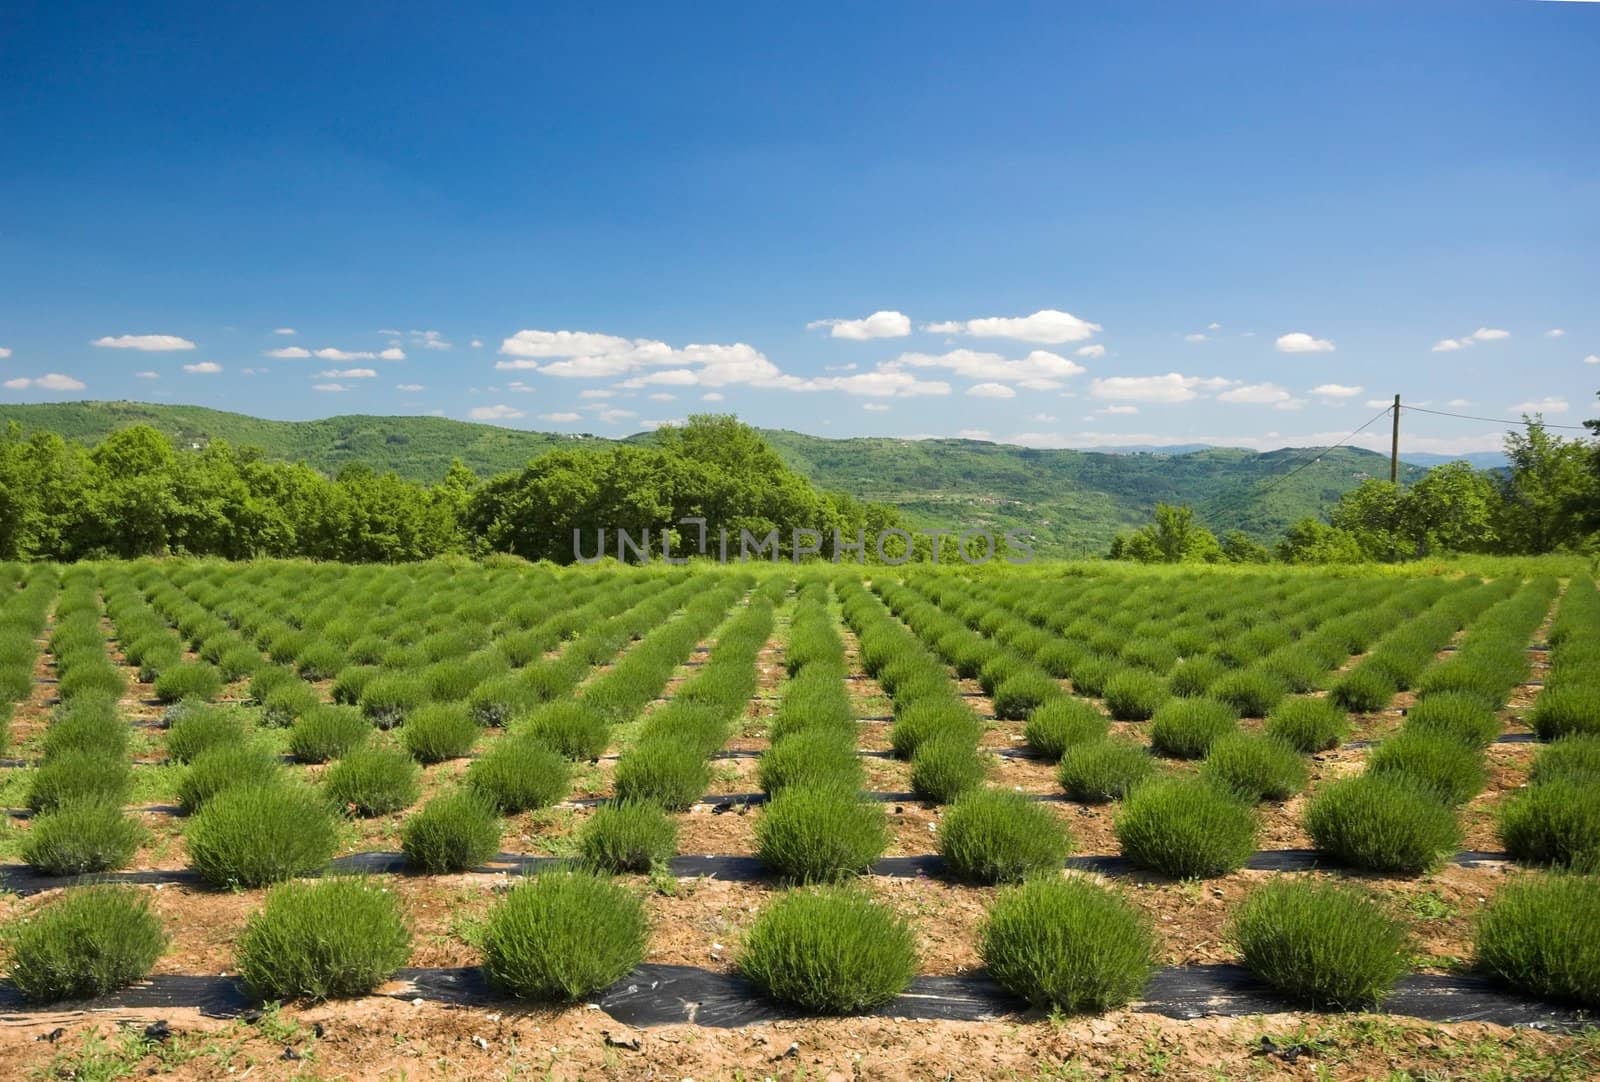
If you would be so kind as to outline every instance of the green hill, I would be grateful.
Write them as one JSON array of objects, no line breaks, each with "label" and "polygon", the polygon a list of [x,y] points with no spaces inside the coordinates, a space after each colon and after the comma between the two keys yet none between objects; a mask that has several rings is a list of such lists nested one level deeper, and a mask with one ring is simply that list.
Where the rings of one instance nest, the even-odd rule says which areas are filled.
[{"label": "green hill", "polygon": [[[778,429],[764,435],[789,463],[823,487],[896,506],[919,528],[1026,530],[1041,538],[1040,555],[1069,556],[1104,552],[1115,532],[1146,522],[1156,502],[1190,503],[1204,523],[1220,533],[1236,528],[1269,540],[1301,516],[1320,513],[1366,476],[1387,476],[1387,459],[1364,449],[1339,448],[1288,476],[1315,455],[1304,448],[1261,453],[1227,448],[1119,454],[1068,450],[1039,450],[967,440],[826,439]],[[604,444],[604,438],[531,432],[431,417],[345,416],[298,422],[272,421],[198,407],[119,402],[0,405],[0,423],[15,420],[27,431],[48,430],[91,445],[119,427],[143,423],[168,434],[181,449],[219,438],[281,459],[303,461],[330,474],[357,460],[414,479],[437,480],[457,457],[482,476],[520,467],[530,458],[553,448]],[[1413,480],[1426,471],[1403,464],[1403,477]]]}]

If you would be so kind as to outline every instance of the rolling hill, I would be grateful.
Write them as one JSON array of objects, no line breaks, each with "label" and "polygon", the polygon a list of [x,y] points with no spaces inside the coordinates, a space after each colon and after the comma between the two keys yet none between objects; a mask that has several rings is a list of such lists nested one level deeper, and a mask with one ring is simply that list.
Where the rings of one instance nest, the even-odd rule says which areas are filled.
[{"label": "rolling hill", "polygon": [[[1320,513],[1366,476],[1387,476],[1387,458],[1369,451],[1342,447],[1307,465],[1317,452],[1299,447],[1263,453],[1214,447],[1186,451],[1119,453],[1034,449],[961,439],[913,440],[886,438],[827,439],[785,430],[765,430],[763,434],[791,465],[823,487],[896,506],[919,528],[1028,530],[1040,538],[1039,555],[1065,556],[1103,553],[1117,532],[1146,522],[1156,502],[1189,503],[1205,523],[1220,533],[1237,528],[1268,541],[1301,516]],[[143,422],[167,433],[181,449],[218,439],[334,473],[350,462],[361,462],[414,479],[435,480],[458,458],[482,476],[513,469],[552,448],[593,446],[611,442],[600,437],[531,432],[431,417],[344,416],[300,422],[273,421],[199,407],[121,402],[0,405],[0,423],[15,421],[26,431],[48,430],[91,445],[118,428]],[[1403,463],[1402,476],[1412,481],[1426,471]]]}]

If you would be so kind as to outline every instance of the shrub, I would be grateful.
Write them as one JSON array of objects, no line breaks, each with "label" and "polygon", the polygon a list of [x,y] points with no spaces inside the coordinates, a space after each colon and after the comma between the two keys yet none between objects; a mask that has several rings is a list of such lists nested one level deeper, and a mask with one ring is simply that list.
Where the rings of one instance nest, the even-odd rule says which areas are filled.
[{"label": "shrub", "polygon": [[1103,697],[1112,719],[1122,721],[1143,721],[1149,719],[1168,696],[1167,688],[1161,678],[1144,668],[1134,668],[1121,671],[1108,680],[1103,691]]},{"label": "shrub", "polygon": [[1211,745],[1201,769],[1201,776],[1252,802],[1265,800],[1282,801],[1304,789],[1307,781],[1307,767],[1295,749],[1274,737],[1244,732],[1232,732],[1217,738]]},{"label": "shrub", "polygon": [[613,777],[615,794],[622,801],[655,802],[670,811],[684,811],[704,795],[710,779],[710,769],[699,749],[681,740],[666,736],[651,736],[641,739],[619,762]]},{"label": "shrub", "polygon": [[193,814],[217,794],[236,785],[266,783],[275,780],[281,772],[281,765],[276,755],[261,743],[217,745],[195,757],[179,781],[178,792],[180,809],[185,814]]},{"label": "shrub", "polygon": [[1403,779],[1365,775],[1332,782],[1314,793],[1305,811],[1305,824],[1317,847],[1347,865],[1372,871],[1420,874],[1437,866],[1460,847],[1461,833],[1453,812],[1431,792]]},{"label": "shrub", "polygon": [[1040,804],[1014,792],[979,788],[962,795],[942,818],[938,834],[939,850],[952,874],[961,879],[981,883],[1013,882],[1035,874],[1059,871],[1071,845],[1060,820]]},{"label": "shrub", "polygon": [[508,736],[471,764],[466,775],[468,785],[488,799],[503,814],[513,814],[545,807],[561,799],[567,792],[571,768],[567,761],[556,752],[539,742],[525,737]]},{"label": "shrub", "polygon": [[1355,1010],[1378,1005],[1409,967],[1406,928],[1364,889],[1348,885],[1296,878],[1272,880],[1252,892],[1241,906],[1231,928],[1245,966],[1270,986],[1317,1009]]},{"label": "shrub", "polygon": [[408,673],[386,672],[373,677],[363,688],[360,699],[361,712],[380,729],[389,729],[401,724],[410,712],[427,699],[420,682]]},{"label": "shrub", "polygon": [[1353,670],[1341,678],[1331,689],[1330,696],[1334,703],[1346,710],[1357,713],[1373,713],[1383,709],[1393,697],[1397,689],[1393,680],[1373,667],[1364,665]]},{"label": "shrub", "polygon": [[604,752],[610,740],[609,727],[602,715],[588,704],[577,700],[567,700],[543,706],[533,713],[520,731],[536,738],[572,760],[595,760]]},{"label": "shrub", "polygon": [[1254,810],[1239,799],[1196,778],[1171,778],[1142,785],[1129,794],[1113,826],[1123,851],[1136,865],[1176,878],[1211,878],[1239,869],[1254,851],[1257,826]]},{"label": "shrub", "polygon": [[1204,695],[1209,687],[1228,672],[1228,668],[1215,658],[1208,656],[1197,656],[1179,663],[1170,674],[1169,689],[1172,694],[1189,697]]},{"label": "shrub", "polygon": [[959,738],[974,746],[982,736],[983,724],[964,703],[951,699],[936,699],[915,703],[900,712],[889,736],[895,756],[908,760],[913,756],[919,744],[935,736]]},{"label": "shrub", "polygon": [[765,909],[750,929],[738,962],[740,972],[771,997],[819,1013],[844,1014],[862,1011],[886,1004],[910,985],[918,966],[914,933],[907,922],[857,889],[834,887],[789,891]]},{"label": "shrub", "polygon": [[470,693],[467,700],[469,711],[479,724],[490,727],[504,726],[514,717],[533,704],[535,698],[522,679],[515,675],[503,675],[484,682]]},{"label": "shrub", "polygon": [[225,683],[221,674],[214,666],[204,662],[194,662],[177,665],[164,670],[154,683],[154,695],[161,703],[171,703],[187,698],[209,701],[220,693]]},{"label": "shrub", "polygon": [[479,737],[479,728],[464,705],[456,703],[434,703],[420,707],[412,713],[400,730],[400,742],[413,758],[424,765],[467,756]]},{"label": "shrub", "polygon": [[236,785],[217,794],[192,818],[184,835],[191,864],[212,885],[249,889],[301,875],[309,875],[325,868],[339,840],[335,820],[325,802],[311,791],[292,784],[257,784]]},{"label": "shrub", "polygon": [[824,729],[797,732],[776,741],[760,759],[758,768],[760,788],[770,794],[792,785],[805,785],[827,782],[850,788],[860,788],[863,770],[850,733],[840,734],[836,729]]},{"label": "shrub", "polygon": [[1600,872],[1600,789],[1592,784],[1565,779],[1544,781],[1516,794],[1501,804],[1498,827],[1502,842],[1514,859],[1526,863],[1571,868],[1585,872]]},{"label": "shrub", "polygon": [[1219,737],[1237,730],[1237,716],[1234,707],[1227,703],[1208,698],[1182,697],[1169,700],[1155,714],[1150,730],[1152,747],[1157,753],[1184,759],[1195,759],[1204,757],[1212,744]]},{"label": "shrub", "polygon": [[1405,727],[1408,732],[1432,734],[1447,737],[1472,748],[1482,748],[1492,743],[1502,730],[1500,719],[1475,696],[1454,692],[1445,692],[1423,698],[1408,710]]},{"label": "shrub", "polygon": [[235,714],[209,707],[200,710],[188,712],[173,722],[166,734],[166,746],[169,757],[179,763],[189,763],[204,752],[214,747],[240,743],[247,738],[248,729],[243,721]]},{"label": "shrub", "polygon": [[281,665],[263,665],[253,674],[249,687],[250,700],[265,706],[268,696],[275,690],[300,683],[293,671]]},{"label": "shrub", "polygon": [[1007,991],[1037,1007],[1074,1013],[1103,1011],[1126,1004],[1140,994],[1155,969],[1157,942],[1145,917],[1119,895],[1082,877],[1038,878],[1000,893],[982,930],[979,951],[991,976]]},{"label": "shrub", "polygon": [[409,756],[399,750],[382,747],[364,747],[352,751],[329,768],[325,775],[324,788],[329,800],[354,815],[367,818],[394,813],[414,804],[420,792],[420,768]]},{"label": "shrub", "polygon": [[1112,676],[1121,671],[1121,666],[1115,659],[1098,653],[1094,653],[1080,659],[1072,671],[1071,682],[1074,690],[1082,696],[1099,697]]},{"label": "shrub", "polygon": [[304,1000],[314,1002],[366,995],[390,977],[408,959],[411,940],[395,896],[378,885],[353,877],[336,877],[313,883],[286,882],[270,889],[263,906],[249,920],[236,945],[236,966],[250,991],[258,999],[276,1001]]},{"label": "shrub", "polygon": [[241,642],[228,646],[217,655],[216,664],[219,671],[225,680],[231,682],[253,674],[263,665],[260,654],[251,646]]},{"label": "shrub", "polygon": [[103,872],[125,867],[148,835],[138,821],[126,815],[118,805],[101,802],[79,802],[65,805],[34,820],[24,837],[22,859],[40,875],[64,876]]},{"label": "shrub", "polygon": [[72,803],[87,801],[99,801],[120,806],[126,802],[132,788],[131,768],[126,760],[88,751],[69,751],[53,757],[34,772],[28,795],[28,807],[36,813],[47,812]]},{"label": "shrub", "polygon": [[1447,804],[1460,805],[1478,793],[1486,783],[1481,751],[1449,737],[1407,729],[1387,738],[1370,754],[1367,770],[1370,775],[1406,778],[1430,791]]},{"label": "shrub", "polygon": [[611,873],[633,872],[647,873],[654,867],[665,863],[676,853],[677,825],[657,804],[636,802],[619,802],[603,806],[596,810],[579,833],[579,850],[585,864],[593,870]]},{"label": "shrub", "polygon": [[344,705],[354,706],[359,704],[362,694],[369,683],[384,671],[377,665],[352,665],[339,672],[331,685],[330,694],[334,702]]},{"label": "shrub", "polygon": [[1085,803],[1101,803],[1122,799],[1136,786],[1151,777],[1155,771],[1155,764],[1144,746],[1134,741],[1120,738],[1108,738],[1103,740],[1086,742],[1069,747],[1062,756],[1057,769],[1057,779],[1071,799]]},{"label": "shrub", "polygon": [[78,707],[84,700],[80,699],[58,711],[57,717],[45,731],[42,743],[42,759],[48,761],[68,752],[79,752],[119,759],[126,756],[128,748],[128,725],[116,712],[114,705],[102,700],[91,700],[94,704],[86,709]]},{"label": "shrub", "polygon": [[854,792],[827,786],[785,788],[766,807],[755,827],[758,854],[763,863],[780,877],[801,882],[828,881],[866,872],[882,854],[889,840],[882,806],[856,801]]},{"label": "shrub", "polygon": [[1004,720],[1021,720],[1027,718],[1038,706],[1064,694],[1056,681],[1041,672],[1023,671],[1007,677],[992,692],[992,700],[997,718]]},{"label": "shrub", "polygon": [[1265,728],[1267,735],[1278,738],[1304,754],[1310,754],[1334,748],[1348,736],[1350,727],[1347,715],[1332,700],[1306,697],[1288,697],[1276,704],[1267,717]]},{"label": "shrub", "polygon": [[1600,735],[1600,687],[1588,684],[1573,684],[1565,686],[1552,686],[1544,688],[1535,702],[1528,721],[1540,738],[1547,741],[1570,735]]},{"label": "shrub", "polygon": [[1547,1000],[1575,1002],[1591,1009],[1600,1008],[1600,940],[1593,932],[1600,924],[1600,882],[1591,876],[1551,875],[1528,877],[1502,887],[1482,913],[1476,932],[1476,951],[1480,967],[1506,983]]},{"label": "shrub", "polygon": [[616,882],[586,872],[548,871],[519,882],[489,914],[483,945],[485,974],[493,985],[516,997],[544,1001],[573,1001],[610,986],[635,968],[643,958],[649,931],[642,905],[634,896]]},{"label": "shrub", "polygon": [[410,867],[429,874],[459,873],[479,866],[496,856],[500,844],[501,825],[494,806],[489,799],[472,789],[458,789],[436,796],[419,811],[408,818],[402,830],[402,850]]},{"label": "shrub", "polygon": [[290,731],[290,750],[295,759],[304,763],[321,763],[340,758],[365,744],[372,736],[373,728],[370,722],[352,707],[327,704],[319,704],[294,723]]},{"label": "shrub", "polygon": [[912,758],[910,779],[912,790],[919,799],[939,804],[949,803],[965,792],[981,784],[987,771],[987,756],[972,745],[953,737],[938,737],[921,743]]},{"label": "shrub", "polygon": [[1246,670],[1228,673],[1211,685],[1207,692],[1209,697],[1226,703],[1241,715],[1248,717],[1265,717],[1274,705],[1286,695],[1285,685],[1274,676],[1260,670]]},{"label": "shrub", "polygon": [[9,931],[11,958],[9,978],[28,1001],[45,1002],[93,998],[144,979],[166,947],[167,938],[145,895],[131,888],[97,885],[70,889],[29,919],[16,922]]},{"label": "shrub", "polygon": [[1050,763],[1058,761],[1068,747],[1105,738],[1109,731],[1109,720],[1091,704],[1081,699],[1063,696],[1039,707],[1030,717],[1024,732],[1025,739],[1031,748]]},{"label": "shrub", "polygon": [[1530,774],[1530,783],[1535,785],[1558,780],[1568,780],[1579,784],[1600,785],[1600,735],[1578,735],[1563,737],[1543,749],[1534,760]]},{"label": "shrub", "polygon": [[345,658],[339,647],[331,641],[324,640],[308,644],[295,659],[298,673],[306,681],[318,681],[331,679],[345,667]]}]

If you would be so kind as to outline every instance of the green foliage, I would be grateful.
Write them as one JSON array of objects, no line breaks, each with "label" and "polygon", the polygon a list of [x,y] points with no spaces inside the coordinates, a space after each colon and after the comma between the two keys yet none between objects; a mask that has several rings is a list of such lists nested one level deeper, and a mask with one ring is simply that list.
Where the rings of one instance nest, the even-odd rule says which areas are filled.
[{"label": "green foliage", "polygon": [[332,803],[359,817],[383,816],[404,809],[414,803],[420,794],[420,768],[407,754],[392,748],[368,746],[354,749],[330,767],[324,776],[324,788],[327,797]]},{"label": "green foliage", "polygon": [[296,760],[303,763],[321,763],[340,758],[366,744],[373,734],[372,724],[354,707],[320,703],[294,723],[290,731],[290,752]]},{"label": "green foliage", "polygon": [[949,803],[971,789],[981,784],[987,772],[988,759],[985,753],[956,737],[942,736],[921,742],[912,758],[910,779],[913,792],[920,799],[939,804]]},{"label": "green foliage", "polygon": [[587,872],[548,871],[518,882],[489,914],[483,945],[485,974],[494,986],[516,997],[545,1002],[572,1002],[608,987],[634,969],[643,958],[649,933],[643,908],[635,896],[615,882]]},{"label": "green foliage", "polygon": [[1238,729],[1236,709],[1229,703],[1207,698],[1179,698],[1169,699],[1155,714],[1150,730],[1152,748],[1159,754],[1188,759],[1203,758],[1215,740]]},{"label": "green foliage", "polygon": [[544,705],[537,709],[517,731],[526,733],[574,760],[594,760],[604,752],[609,742],[609,727],[604,717],[586,702],[575,700],[565,700]]},{"label": "green foliage", "polygon": [[400,742],[407,752],[420,763],[430,764],[467,756],[478,739],[480,729],[463,703],[432,703],[419,708],[411,714],[399,731]]},{"label": "green foliage", "polygon": [[216,667],[205,662],[192,662],[178,665],[164,670],[154,683],[154,695],[161,703],[170,703],[189,698],[207,701],[215,698],[222,690],[224,683],[223,677]]},{"label": "green foliage", "polygon": [[1231,931],[1245,966],[1270,986],[1316,1009],[1356,1010],[1375,1007],[1409,969],[1409,942],[1404,924],[1395,918],[1369,893],[1360,887],[1305,878],[1284,878],[1267,882],[1253,891],[1236,912]]},{"label": "green foliage", "polygon": [[1018,881],[1031,875],[1058,871],[1070,849],[1070,841],[1059,819],[1043,806],[1018,793],[1002,790],[976,788],[961,796],[941,818],[938,835],[939,850],[951,872],[959,879],[986,884]]},{"label": "green foliage", "polygon": [[761,913],[747,934],[738,963],[741,973],[773,998],[798,1005],[811,1012],[830,1014],[856,1013],[884,1005],[908,987],[916,973],[918,963],[914,933],[907,922],[854,887],[798,889],[784,893]]},{"label": "green foliage", "polygon": [[482,865],[498,853],[502,826],[493,803],[475,790],[463,788],[445,792],[433,798],[420,810],[408,818],[402,830],[402,850],[409,866],[427,874],[459,873]]},{"label": "green foliage", "polygon": [[643,874],[668,861],[676,852],[678,824],[656,804],[636,802],[621,802],[604,805],[597,810],[584,825],[579,836],[579,849],[585,865],[596,871],[613,873],[634,872]]},{"label": "green foliage", "polygon": [[1535,759],[1529,777],[1530,783],[1535,785],[1558,780],[1567,780],[1580,785],[1600,785],[1600,735],[1575,735],[1561,738],[1542,749]]},{"label": "green foliage", "polygon": [[1408,710],[1405,728],[1409,733],[1425,733],[1447,737],[1471,748],[1484,748],[1502,733],[1502,725],[1495,713],[1479,697],[1458,692],[1443,692],[1424,697]]},{"label": "green foliage", "polygon": [[1028,745],[1045,760],[1051,762],[1057,762],[1069,747],[1088,742],[1104,739],[1109,731],[1109,720],[1091,704],[1081,699],[1064,696],[1038,707],[1029,718],[1023,734]]},{"label": "green foliage", "polygon": [[710,770],[705,758],[697,747],[666,735],[642,738],[619,762],[613,776],[615,792],[620,800],[654,803],[673,813],[684,811],[703,796],[709,784]]},{"label": "green foliage", "polygon": [[10,956],[9,978],[26,999],[40,1003],[93,998],[134,983],[148,975],[166,946],[167,938],[158,918],[151,910],[148,897],[135,889],[100,884],[70,889],[30,917],[18,921],[6,930]]},{"label": "green foliage", "polygon": [[236,785],[216,794],[189,822],[184,838],[191,865],[211,884],[221,887],[249,889],[320,871],[329,861],[339,840],[333,814],[321,797],[309,790],[285,783],[263,784]]},{"label": "green foliage", "polygon": [[758,855],[764,864],[781,878],[802,882],[830,881],[866,872],[882,854],[888,843],[888,831],[882,806],[857,801],[853,792],[829,786],[815,787],[789,787],[779,792],[765,808],[755,828]]},{"label": "green foliage", "polygon": [[1200,771],[1203,778],[1250,801],[1283,801],[1304,789],[1308,775],[1306,764],[1294,748],[1273,736],[1242,732],[1229,732],[1215,739],[1210,745]]},{"label": "green foliage", "polygon": [[1266,719],[1265,732],[1295,748],[1303,754],[1312,754],[1334,748],[1348,736],[1350,729],[1349,720],[1343,710],[1330,700],[1305,697],[1288,697],[1275,704]]},{"label": "green foliage", "polygon": [[368,682],[361,692],[360,705],[362,713],[380,729],[389,729],[401,724],[407,716],[428,698],[419,680],[407,673],[380,673]]},{"label": "green foliage", "polygon": [[1370,666],[1361,666],[1348,673],[1332,686],[1329,696],[1337,706],[1356,713],[1373,713],[1383,709],[1393,697],[1397,689],[1392,678]]},{"label": "green foliage", "polygon": [[508,736],[494,744],[483,756],[472,763],[467,772],[467,784],[487,799],[504,815],[547,807],[566,796],[571,766],[560,754],[538,741],[525,737]]},{"label": "green foliage", "polygon": [[1240,715],[1247,717],[1266,717],[1271,710],[1286,694],[1286,687],[1278,677],[1260,670],[1245,670],[1228,673],[1211,685],[1207,692],[1209,697],[1228,704]]},{"label": "green foliage", "polygon": [[1363,870],[1415,875],[1434,869],[1459,848],[1462,833],[1453,812],[1433,792],[1405,779],[1365,775],[1327,783],[1314,792],[1305,811],[1305,825],[1317,847],[1341,862]]},{"label": "green foliage", "polygon": [[1144,746],[1134,741],[1114,737],[1102,740],[1088,741],[1071,746],[1062,754],[1057,771],[1057,778],[1071,800],[1094,804],[1123,799],[1131,790],[1155,774],[1155,763]]},{"label": "green foliage", "polygon": [[52,757],[34,772],[28,795],[28,808],[37,813],[48,812],[72,803],[95,801],[117,805],[125,804],[132,788],[131,768],[126,760],[90,751],[71,750]]},{"label": "green foliage", "polygon": [[1206,694],[1208,688],[1228,672],[1227,667],[1214,657],[1202,655],[1185,660],[1175,667],[1169,677],[1169,690],[1174,696],[1198,696]]},{"label": "green foliage", "polygon": [[1164,682],[1152,672],[1142,668],[1125,669],[1111,677],[1103,688],[1103,696],[1108,711],[1113,719],[1121,721],[1144,721],[1150,718],[1169,696]]},{"label": "green foliage", "polygon": [[1008,677],[994,689],[992,699],[996,715],[1001,720],[1024,720],[1039,706],[1063,695],[1059,685],[1044,673],[1024,671]]},{"label": "green foliage", "polygon": [[126,867],[149,834],[138,821],[126,815],[119,806],[102,802],[78,802],[63,806],[34,820],[26,834],[22,850],[23,861],[41,875],[66,876],[110,871]]},{"label": "green foliage", "polygon": [[1568,868],[1586,872],[1600,872],[1600,788],[1581,780],[1559,778],[1541,782],[1506,799],[1500,806],[1498,830],[1507,851],[1519,862]]},{"label": "green foliage", "polygon": [[1169,778],[1150,782],[1130,791],[1113,826],[1124,854],[1137,865],[1176,878],[1213,878],[1241,868],[1255,848],[1257,825],[1254,809],[1233,795],[1195,778]]},{"label": "green foliage", "polygon": [[1480,968],[1511,985],[1545,1000],[1573,1002],[1592,1010],[1600,1007],[1600,941],[1593,933],[1600,924],[1600,882],[1591,876],[1541,875],[1515,880],[1501,888],[1480,916],[1476,932],[1476,954]]},{"label": "green foliage", "polygon": [[180,808],[184,814],[193,814],[218,793],[240,784],[261,784],[271,782],[281,774],[281,765],[276,755],[261,743],[219,744],[197,755],[179,780],[178,791]]},{"label": "green foliage", "polygon": [[316,882],[292,882],[276,885],[268,893],[263,907],[250,917],[236,944],[236,967],[252,994],[260,1000],[316,1002],[367,995],[390,977],[409,958],[410,937],[396,896],[376,883],[353,877],[335,877]]},{"label": "green foliage", "polygon": [[1600,685],[1589,683],[1577,683],[1571,685],[1545,688],[1535,702],[1528,721],[1540,738],[1548,741],[1571,735],[1600,735]]},{"label": "green foliage", "polygon": [[948,699],[933,699],[915,703],[899,713],[890,734],[891,745],[897,757],[909,760],[923,741],[938,737],[952,739],[975,745],[981,736],[983,728],[982,722],[961,702]]},{"label": "green foliage", "polygon": [[1082,877],[1041,877],[1000,893],[981,932],[980,953],[990,975],[1007,991],[1037,1007],[1071,1013],[1104,1011],[1126,1004],[1140,995],[1155,968],[1158,944],[1146,918],[1119,895]]},{"label": "green foliage", "polygon": [[243,720],[236,714],[210,707],[188,712],[174,722],[166,733],[167,754],[177,763],[189,763],[202,753],[214,747],[239,743],[246,739],[248,730]]},{"label": "green foliage", "polygon": [[860,788],[863,770],[853,742],[853,733],[841,733],[835,729],[823,729],[796,732],[777,741],[761,757],[758,768],[759,783],[763,791],[772,794],[787,786],[831,782],[845,788]]},{"label": "green foliage", "polygon": [[1393,777],[1410,781],[1433,793],[1443,802],[1453,805],[1462,804],[1481,791],[1486,781],[1482,755],[1478,750],[1451,737],[1410,730],[1408,728],[1384,740],[1368,757],[1368,774],[1381,777]]}]

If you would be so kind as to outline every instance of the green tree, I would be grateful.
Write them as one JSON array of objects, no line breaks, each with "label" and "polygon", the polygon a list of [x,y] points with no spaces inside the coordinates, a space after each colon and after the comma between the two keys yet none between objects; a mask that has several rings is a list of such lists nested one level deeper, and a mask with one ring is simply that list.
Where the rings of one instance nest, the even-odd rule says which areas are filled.
[{"label": "green tree", "polygon": [[1510,467],[1500,485],[1501,497],[1498,532],[1506,552],[1541,554],[1580,545],[1589,540],[1586,522],[1600,492],[1590,461],[1594,452],[1580,440],[1568,440],[1551,434],[1539,418],[1524,417],[1525,431],[1508,433],[1504,444]]},{"label": "green tree", "polygon": [[1308,516],[1293,524],[1276,548],[1277,558],[1285,562],[1299,564],[1337,564],[1362,562],[1365,558],[1361,545],[1350,532],[1329,525],[1316,518]]}]

